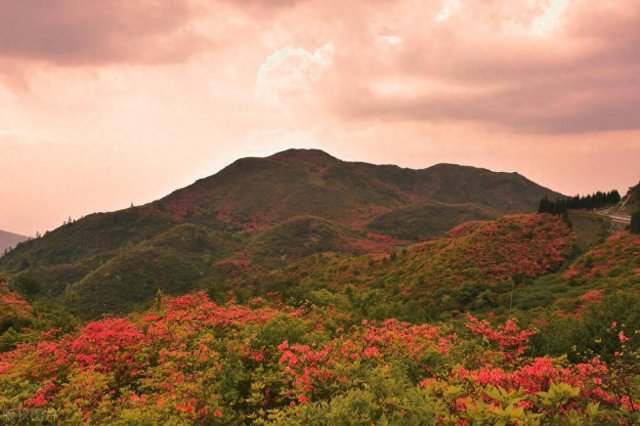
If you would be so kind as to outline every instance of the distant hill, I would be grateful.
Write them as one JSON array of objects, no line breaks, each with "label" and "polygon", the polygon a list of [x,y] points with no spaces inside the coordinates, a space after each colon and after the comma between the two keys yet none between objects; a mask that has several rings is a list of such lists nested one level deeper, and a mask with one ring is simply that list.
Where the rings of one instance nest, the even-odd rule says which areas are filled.
[{"label": "distant hill", "polygon": [[28,239],[28,237],[21,235],[1,230],[0,231],[0,257],[4,254],[5,249],[12,248],[16,246],[19,243]]},{"label": "distant hill", "polygon": [[541,186],[516,173],[500,173],[478,168],[448,164],[441,164],[419,170],[357,162],[344,162],[320,150],[288,150],[268,157],[240,159],[213,176],[202,179],[155,202],[110,213],[97,213],[61,227],[40,238],[26,242],[0,260],[0,270],[15,276],[27,274],[41,283],[41,296],[60,298],[87,318],[106,312],[128,311],[151,299],[158,289],[177,295],[196,287],[217,285],[230,277],[279,268],[290,261],[325,252],[352,254],[389,253],[395,248],[438,236],[464,221],[493,219],[505,214],[534,212],[543,196],[552,199],[563,196]]}]

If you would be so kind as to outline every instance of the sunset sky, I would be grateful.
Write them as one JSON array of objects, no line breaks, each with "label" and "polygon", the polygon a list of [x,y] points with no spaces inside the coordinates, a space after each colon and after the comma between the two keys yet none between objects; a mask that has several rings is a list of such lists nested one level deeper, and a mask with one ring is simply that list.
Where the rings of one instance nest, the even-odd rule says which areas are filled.
[{"label": "sunset sky", "polygon": [[239,157],[267,155],[291,147],[318,147],[340,158],[421,168],[442,162],[479,166],[498,171],[516,171],[541,184],[569,195],[616,188],[622,192],[640,180],[640,0],[215,0],[199,1],[157,0],[0,0],[0,229],[31,235],[59,226],[67,218],[146,203],[215,172]]}]

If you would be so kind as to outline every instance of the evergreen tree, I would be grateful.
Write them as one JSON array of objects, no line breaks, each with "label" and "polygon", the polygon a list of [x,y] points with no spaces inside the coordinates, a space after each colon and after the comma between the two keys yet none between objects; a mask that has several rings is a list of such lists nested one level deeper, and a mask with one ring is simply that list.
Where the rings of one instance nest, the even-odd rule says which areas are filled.
[{"label": "evergreen tree", "polygon": [[572,223],[570,219],[569,214],[567,209],[565,209],[562,215],[563,222],[570,228],[572,228]]},{"label": "evergreen tree", "polygon": [[549,201],[547,197],[545,196],[544,198],[540,200],[538,211],[538,213],[547,213],[549,210]]},{"label": "evergreen tree", "polygon": [[546,197],[540,200],[538,209],[538,213],[547,213],[559,215],[563,215],[565,210],[570,209],[592,209],[601,208],[616,204],[620,201],[621,197],[617,190],[613,190],[608,192],[597,191],[596,193],[583,196],[578,195],[562,199],[551,201]]},{"label": "evergreen tree", "polygon": [[633,213],[631,219],[630,228],[630,232],[636,234],[640,234],[640,211],[636,211],[638,212]]}]

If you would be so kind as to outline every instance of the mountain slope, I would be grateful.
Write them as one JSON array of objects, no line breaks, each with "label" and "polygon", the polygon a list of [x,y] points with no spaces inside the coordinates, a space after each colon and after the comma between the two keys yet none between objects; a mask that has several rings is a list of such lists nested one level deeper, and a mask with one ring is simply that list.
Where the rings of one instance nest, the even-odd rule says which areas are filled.
[{"label": "mountain slope", "polygon": [[374,231],[389,235],[396,238],[412,241],[419,241],[441,235],[461,223],[473,220],[494,219],[501,216],[501,212],[495,209],[477,204],[470,203],[462,204],[450,204],[428,201],[399,208],[380,214],[370,221],[367,226]]},{"label": "mountain slope", "polygon": [[[378,297],[388,301],[396,301],[402,310],[391,314],[399,317],[428,315],[472,307],[495,306],[498,296],[509,292],[512,282],[520,284],[557,270],[575,251],[575,236],[559,217],[535,214],[506,216],[495,221],[468,222],[455,228],[443,237],[413,245],[389,257],[372,254],[359,256],[348,256],[321,254],[295,262],[266,276],[259,274],[250,279],[243,278],[242,283],[251,282],[255,287],[255,295],[277,292],[285,298],[309,299],[316,304],[314,292],[328,290],[337,294],[350,285],[363,294],[373,289],[379,292]],[[423,312],[403,312],[416,304]]]},{"label": "mountain slope", "polygon": [[28,239],[28,237],[22,235],[11,233],[6,231],[0,230],[0,257],[4,254],[5,249],[9,249],[15,247],[19,243],[24,241]]},{"label": "mountain slope", "polygon": [[41,283],[42,296],[62,298],[85,316],[95,316],[101,313],[126,311],[152,297],[157,289],[176,294],[207,283],[224,281],[230,276],[258,270],[263,272],[282,265],[283,261],[325,252],[352,253],[389,253],[394,247],[441,235],[463,221],[491,219],[507,213],[533,212],[542,197],[556,198],[561,195],[540,186],[515,173],[497,173],[484,169],[446,164],[415,170],[394,166],[342,161],[319,150],[289,150],[268,157],[240,159],[217,173],[152,203],[111,213],[97,213],[61,227],[40,238],[26,242],[0,260],[0,270],[15,276],[26,274]]}]

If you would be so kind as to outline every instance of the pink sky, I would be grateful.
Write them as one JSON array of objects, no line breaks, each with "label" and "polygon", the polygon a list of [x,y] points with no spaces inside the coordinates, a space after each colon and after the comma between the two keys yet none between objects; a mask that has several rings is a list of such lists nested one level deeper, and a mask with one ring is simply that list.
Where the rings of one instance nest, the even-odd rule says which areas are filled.
[{"label": "pink sky", "polygon": [[267,155],[290,147],[319,147],[340,158],[421,168],[440,162],[474,165],[500,171],[516,171],[545,186],[569,194],[617,188],[622,192],[640,180],[640,4],[637,0],[346,0],[163,0],[105,0],[90,2],[83,0],[0,0],[0,229],[32,235],[59,226],[67,218],[148,202],[215,172],[239,157]]}]

